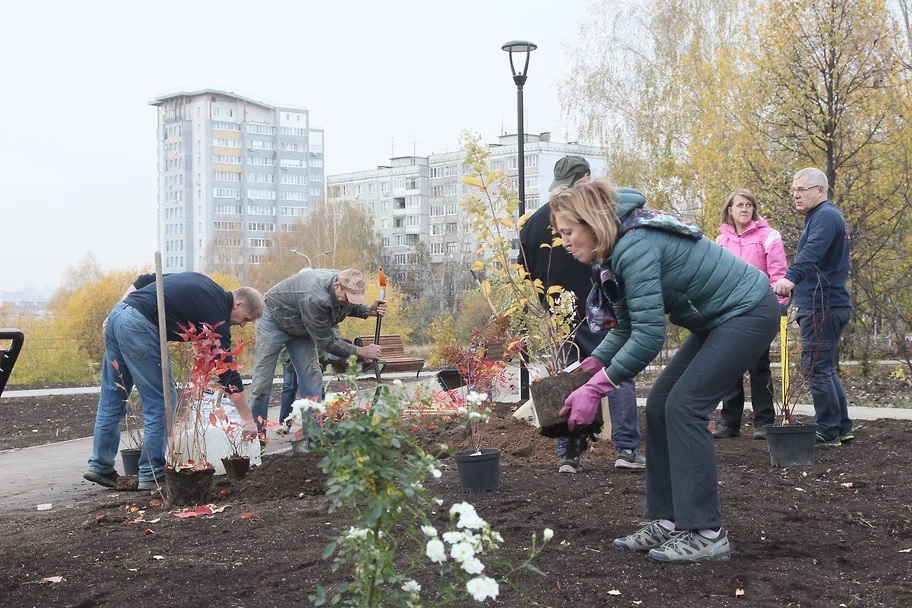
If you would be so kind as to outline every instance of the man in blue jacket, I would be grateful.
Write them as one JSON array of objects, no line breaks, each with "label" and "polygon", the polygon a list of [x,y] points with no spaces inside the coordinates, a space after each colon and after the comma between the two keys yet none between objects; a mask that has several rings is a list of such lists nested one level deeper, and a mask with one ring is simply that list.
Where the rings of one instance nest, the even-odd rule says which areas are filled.
[{"label": "man in blue jacket", "polygon": [[[113,465],[120,440],[120,423],[126,412],[127,400],[135,385],[143,405],[144,427],[143,448],[139,463],[138,490],[154,490],[164,478],[167,433],[163,391],[170,389],[172,408],[177,406],[177,393],[173,383],[167,388],[163,384],[159,331],[159,314],[154,274],[142,274],[130,286],[103,324],[105,344],[100,395],[94,430],[93,449],[84,478],[105,487],[116,488],[118,475]],[[227,292],[206,275],[191,271],[164,275],[163,283],[167,341],[181,341],[182,326],[208,324],[221,336],[221,349],[231,351],[231,326],[242,326],[261,317],[264,307],[263,296],[253,288],[243,287]],[[255,433],[256,429],[240,375],[232,370],[220,374],[219,379],[237,410],[246,433]]]},{"label": "man in blue jacket", "polygon": [[799,311],[798,318],[802,342],[801,365],[802,373],[808,378],[815,409],[815,418],[818,426],[817,443],[818,447],[836,447],[854,439],[852,421],[848,415],[846,394],[837,372],[839,340],[850,319],[851,299],[847,287],[850,245],[850,235],[844,216],[828,199],[828,178],[817,168],[805,168],[795,174],[791,191],[796,208],[805,218],[804,229],[799,240],[795,260],[786,275],[774,285],[774,291],[783,298],[793,292],[795,304]]}]

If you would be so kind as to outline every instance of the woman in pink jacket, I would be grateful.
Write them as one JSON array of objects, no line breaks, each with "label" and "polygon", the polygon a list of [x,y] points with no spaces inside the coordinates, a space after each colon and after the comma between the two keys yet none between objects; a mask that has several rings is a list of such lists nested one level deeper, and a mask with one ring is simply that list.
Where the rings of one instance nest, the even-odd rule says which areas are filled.
[{"label": "woman in pink jacket", "polygon": [[[784,276],[788,268],[782,240],[779,233],[771,228],[759,214],[755,197],[747,189],[739,189],[730,194],[723,208],[720,234],[716,241],[724,248],[761,270],[769,277],[771,286]],[[767,439],[765,425],[774,423],[775,415],[769,353],[769,348],[749,371],[751,386],[751,399],[754,415],[754,439]],[[745,397],[743,379],[739,379],[738,383],[723,399],[720,426],[712,433],[715,438],[739,437]]]}]

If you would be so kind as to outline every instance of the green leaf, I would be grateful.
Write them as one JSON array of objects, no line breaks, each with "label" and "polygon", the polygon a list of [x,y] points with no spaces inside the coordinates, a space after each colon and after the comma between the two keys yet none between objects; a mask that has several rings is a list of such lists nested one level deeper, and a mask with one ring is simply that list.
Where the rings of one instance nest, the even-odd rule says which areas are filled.
[{"label": "green leaf", "polygon": [[333,541],[325,548],[322,554],[322,559],[327,559],[336,551],[337,542]]}]

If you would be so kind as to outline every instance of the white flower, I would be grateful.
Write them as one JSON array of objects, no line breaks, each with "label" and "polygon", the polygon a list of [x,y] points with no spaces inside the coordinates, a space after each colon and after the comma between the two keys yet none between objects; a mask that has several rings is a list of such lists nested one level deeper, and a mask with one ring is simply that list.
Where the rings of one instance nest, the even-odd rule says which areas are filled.
[{"label": "white flower", "polygon": [[435,498],[434,497],[433,502],[439,506],[443,505],[444,500],[437,498]]},{"label": "white flower", "polygon": [[495,599],[499,591],[498,585],[496,581],[486,576],[482,576],[469,580],[466,585],[466,589],[473,597],[477,601],[481,602],[489,597]]},{"label": "white flower", "polygon": [[466,535],[462,532],[455,532],[451,531],[449,532],[445,532],[442,537],[445,542],[452,544],[458,543],[467,540]]},{"label": "white flower", "polygon": [[554,534],[553,530],[549,528],[545,528],[543,534],[543,539],[544,541],[548,541],[552,539]]},{"label": "white flower", "polygon": [[460,514],[457,523],[457,527],[472,529],[481,529],[487,526],[486,522],[478,516],[474,506],[466,502],[462,502],[453,505],[450,510],[450,515]]},{"label": "white flower", "polygon": [[467,413],[468,412],[468,408],[464,406],[459,406],[456,411],[460,414],[463,415]]},{"label": "white flower", "polygon": [[479,393],[472,390],[466,397],[466,402],[476,406],[480,405],[487,401],[488,397],[487,393]]},{"label": "white flower", "polygon": [[402,590],[408,593],[416,593],[420,592],[421,588],[420,584],[413,580],[407,580],[401,587]]},{"label": "white flower", "polygon": [[462,562],[461,566],[464,571],[469,574],[480,574],[484,569],[484,565],[479,559],[475,557],[470,558],[466,559]]},{"label": "white flower", "polygon": [[370,531],[365,528],[360,528],[351,527],[345,538],[352,539],[365,539]]},{"label": "white flower", "polygon": [[401,379],[396,379],[393,381],[393,385],[399,387],[403,386],[403,383]]},{"label": "white flower", "polygon": [[429,473],[435,478],[440,478],[442,474],[440,470],[434,465],[433,464],[429,466]]},{"label": "white flower", "polygon": [[443,542],[435,538],[427,542],[426,549],[426,555],[432,562],[439,563],[445,562],[447,558]]},{"label": "white flower", "polygon": [[429,537],[436,537],[438,533],[436,529],[432,526],[426,525],[422,525],[421,529],[424,534]]},{"label": "white flower", "polygon": [[474,557],[474,549],[471,544],[464,542],[458,542],[460,543],[453,544],[449,555],[458,562],[462,562],[467,559]]},{"label": "white flower", "polygon": [[451,507],[449,512],[451,516],[458,514],[462,514],[468,512],[475,516],[477,514],[473,505],[464,501],[460,503],[454,503]]},{"label": "white flower", "polygon": [[469,412],[467,416],[469,420],[482,420],[484,419],[484,415],[480,412],[474,411],[470,412]]}]

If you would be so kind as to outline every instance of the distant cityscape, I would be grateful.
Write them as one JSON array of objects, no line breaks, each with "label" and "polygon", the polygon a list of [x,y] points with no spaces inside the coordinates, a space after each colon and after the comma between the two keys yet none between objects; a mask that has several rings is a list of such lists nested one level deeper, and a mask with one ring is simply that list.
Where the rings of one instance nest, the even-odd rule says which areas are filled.
[{"label": "distant cityscape", "polygon": [[[296,221],[307,218],[324,196],[329,203],[352,201],[364,205],[374,221],[374,230],[380,235],[384,260],[400,264],[411,264],[418,243],[426,245],[434,264],[476,248],[468,237],[458,203],[471,189],[460,182],[464,174],[461,151],[396,157],[365,170],[324,176],[324,130],[313,127],[309,111],[302,107],[280,107],[224,91],[209,89],[161,96],[149,103],[158,108],[158,241],[166,271],[205,270],[208,264],[230,262],[257,265],[263,260],[275,234],[292,230]],[[586,144],[553,142],[549,133],[526,134],[524,148],[526,210],[536,210],[548,188],[557,159],[569,153],[587,157],[595,175],[604,175],[604,161],[601,149]],[[518,136],[502,134],[491,147],[490,168],[503,170],[518,187]]]}]

